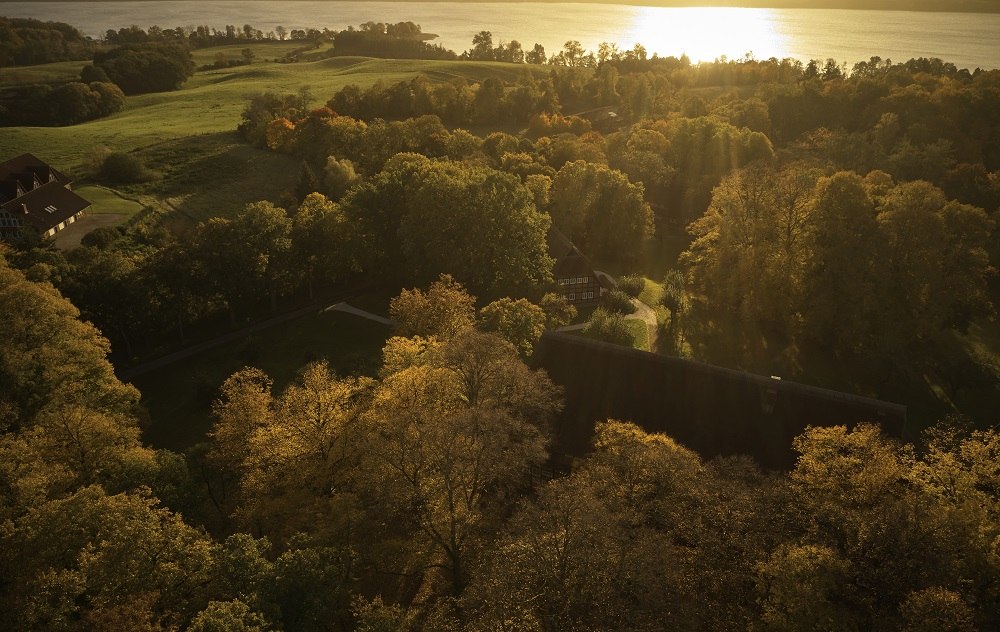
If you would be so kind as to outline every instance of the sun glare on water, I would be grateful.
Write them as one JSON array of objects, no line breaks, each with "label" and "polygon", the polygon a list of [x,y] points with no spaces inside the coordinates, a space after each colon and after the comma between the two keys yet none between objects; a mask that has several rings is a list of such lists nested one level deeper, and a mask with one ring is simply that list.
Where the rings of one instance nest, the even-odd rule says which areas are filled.
[{"label": "sun glare on water", "polygon": [[645,46],[650,55],[657,53],[661,56],[679,56],[684,53],[694,62],[713,60],[724,55],[731,59],[740,58],[749,53],[759,59],[782,58],[790,55],[785,36],[777,27],[777,17],[774,11],[766,9],[737,9],[716,7],[678,9],[667,14],[650,8],[639,10],[625,38]]}]

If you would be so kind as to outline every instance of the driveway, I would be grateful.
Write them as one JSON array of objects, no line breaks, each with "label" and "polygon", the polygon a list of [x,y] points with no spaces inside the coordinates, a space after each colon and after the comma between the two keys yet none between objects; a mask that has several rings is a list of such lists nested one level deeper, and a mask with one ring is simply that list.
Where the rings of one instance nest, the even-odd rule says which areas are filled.
[{"label": "driveway", "polygon": [[116,226],[126,219],[129,215],[113,213],[89,214],[85,213],[81,218],[55,234],[53,238],[56,247],[63,250],[68,250],[79,246],[83,237],[88,233],[100,227]]}]

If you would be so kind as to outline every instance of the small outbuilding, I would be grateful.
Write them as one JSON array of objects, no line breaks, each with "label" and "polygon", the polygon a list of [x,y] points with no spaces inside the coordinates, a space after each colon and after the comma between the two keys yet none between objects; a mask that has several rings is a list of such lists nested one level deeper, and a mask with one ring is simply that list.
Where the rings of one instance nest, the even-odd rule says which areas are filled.
[{"label": "small outbuilding", "polygon": [[0,163],[0,237],[8,239],[21,235],[26,229],[32,230],[45,237],[53,235],[81,217],[90,202],[73,192],[71,179],[31,154],[27,153]]}]

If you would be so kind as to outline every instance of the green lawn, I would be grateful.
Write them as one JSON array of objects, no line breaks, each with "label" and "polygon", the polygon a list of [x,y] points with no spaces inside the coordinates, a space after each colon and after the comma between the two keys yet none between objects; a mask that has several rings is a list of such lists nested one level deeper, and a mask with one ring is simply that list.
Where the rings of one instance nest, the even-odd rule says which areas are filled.
[{"label": "green lawn", "polygon": [[[514,81],[525,73],[547,74],[544,67],[487,62],[376,59],[356,57],[337,57],[311,62],[288,63],[256,62],[252,65],[196,73],[177,91],[128,97],[126,110],[109,117],[73,126],[58,128],[6,127],[0,135],[0,160],[28,151],[68,172],[83,171],[90,150],[104,146],[116,151],[130,151],[191,136],[233,131],[239,122],[240,114],[252,94],[268,91],[291,93],[308,86],[319,106],[345,85],[354,84],[367,87],[379,80],[390,83],[425,74],[433,80],[444,81],[458,77],[476,81],[492,76]],[[71,67],[65,63],[32,67],[30,72],[39,77],[69,76]],[[233,47],[201,49],[198,54],[213,59],[216,52],[228,50]],[[0,79],[0,84],[8,82],[6,71]]]},{"label": "green lawn", "polygon": [[4,68],[0,76],[0,86],[9,86],[44,83],[60,83],[74,81],[79,81],[81,71],[83,67],[90,63],[89,61],[66,61],[40,65]]},{"label": "green lawn", "polygon": [[336,311],[304,317],[249,336],[136,378],[132,381],[140,391],[150,415],[150,422],[144,434],[146,442],[157,448],[182,450],[202,440],[211,426],[210,404],[217,396],[218,388],[227,377],[245,365],[256,366],[274,378],[276,394],[293,380],[300,369],[311,360],[327,359],[339,375],[357,374],[374,375],[379,368],[380,350],[391,332],[387,326]]},{"label": "green lawn", "polygon": [[92,185],[86,185],[74,189],[80,196],[91,202],[91,206],[87,210],[87,214],[116,214],[130,217],[142,209],[142,204],[127,198],[113,190],[102,186]]},{"label": "green lawn", "polygon": [[628,328],[633,340],[632,345],[633,348],[644,351],[650,351],[648,328],[645,322],[635,319],[626,319],[625,323]]},{"label": "green lawn", "polygon": [[655,309],[659,304],[663,294],[663,285],[646,276],[644,279],[644,287],[638,298],[642,302],[648,306]]}]

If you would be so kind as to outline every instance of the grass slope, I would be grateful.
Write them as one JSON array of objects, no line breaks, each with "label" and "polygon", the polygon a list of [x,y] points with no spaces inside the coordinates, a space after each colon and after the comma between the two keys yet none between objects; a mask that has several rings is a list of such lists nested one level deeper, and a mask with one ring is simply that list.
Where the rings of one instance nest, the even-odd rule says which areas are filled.
[{"label": "grass slope", "polygon": [[217,216],[228,216],[252,202],[265,200],[280,204],[288,191],[294,188],[300,174],[300,162],[291,156],[257,149],[244,143],[235,132],[228,131],[180,138],[155,144],[136,152],[158,176],[154,181],[128,188],[137,195],[171,214],[170,220],[176,229],[179,223],[191,223]]},{"label": "grass slope", "polygon": [[[488,62],[377,59],[354,57],[337,57],[311,62],[288,63],[262,62],[226,69],[198,72],[177,91],[129,97],[124,111],[109,117],[74,126],[58,128],[6,127],[0,137],[0,160],[29,151],[69,172],[83,169],[91,149],[102,145],[117,151],[129,151],[190,136],[232,131],[239,122],[240,114],[252,94],[268,91],[291,93],[307,87],[321,104],[346,85],[355,84],[366,87],[380,81],[392,83],[424,74],[436,82],[459,78],[477,82],[491,76],[514,82],[525,73],[545,75],[545,67]],[[71,68],[65,63],[33,67],[31,71],[36,77],[69,76]],[[230,50],[233,46],[199,50],[199,56],[211,61],[217,52]],[[0,85],[8,83],[7,73],[3,73]]]}]

